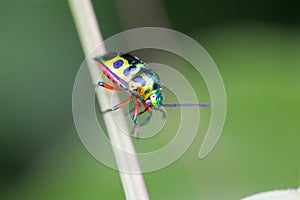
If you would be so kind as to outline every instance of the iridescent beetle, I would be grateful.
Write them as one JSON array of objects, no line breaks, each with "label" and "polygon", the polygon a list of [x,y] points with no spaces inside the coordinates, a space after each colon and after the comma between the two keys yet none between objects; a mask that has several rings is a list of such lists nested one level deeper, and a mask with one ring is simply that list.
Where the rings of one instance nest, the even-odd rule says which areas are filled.
[{"label": "iridescent beetle", "polygon": [[[115,87],[103,82],[98,82],[99,86],[112,90],[122,92],[126,92],[130,94],[129,98],[114,106],[113,108],[103,111],[102,114],[119,109],[128,103],[129,103],[133,96],[136,103],[134,108],[129,111],[129,114],[133,114],[132,119],[135,125],[134,128],[133,133],[136,139],[139,128],[146,124],[152,116],[152,109],[162,112],[164,118],[166,113],[160,108],[161,106],[168,107],[176,107],[180,106],[189,107],[195,106],[202,107],[210,107],[210,104],[189,103],[177,104],[164,104],[163,101],[164,97],[161,91],[162,87],[158,73],[151,69],[144,63],[136,57],[132,56],[128,53],[122,54],[112,52],[105,55],[94,58],[97,64],[103,72],[115,85]],[[149,112],[149,116],[145,120],[140,123],[137,123],[137,117],[147,111]],[[139,112],[139,108],[142,106],[145,107],[143,111]]]}]

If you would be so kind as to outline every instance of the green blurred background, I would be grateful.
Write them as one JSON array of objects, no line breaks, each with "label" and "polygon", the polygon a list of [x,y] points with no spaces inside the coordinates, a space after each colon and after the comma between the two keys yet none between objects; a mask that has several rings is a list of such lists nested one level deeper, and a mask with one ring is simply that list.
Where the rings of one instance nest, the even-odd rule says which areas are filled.
[{"label": "green blurred background", "polygon": [[[250,194],[274,189],[298,187],[300,178],[300,105],[300,5],[292,0],[282,1],[237,0],[219,1],[206,1],[186,0],[182,2],[169,0],[155,1],[150,9],[144,9],[143,3],[148,4],[152,1],[141,0],[139,4],[132,0],[93,0],[104,39],[129,28],[143,26],[167,26],[186,34],[197,40],[210,54],[218,66],[226,87],[228,106],[226,121],[221,137],[214,149],[205,159],[199,160],[197,156],[206,128],[201,129],[190,149],[177,161],[167,168],[144,175],[151,199],[191,199],[228,200],[239,199]],[[1,91],[1,121],[0,157],[1,161],[0,178],[0,199],[11,200],[22,199],[125,199],[118,172],[108,168],[101,164],[90,155],[80,141],[73,122],[71,107],[72,88],[76,73],[84,58],[67,2],[59,0],[0,1],[1,45],[0,49],[1,61],[0,85]],[[192,69],[185,72],[196,86],[198,78],[193,77]],[[209,118],[204,118],[205,124]],[[154,13],[158,10],[161,15]],[[210,99],[204,96],[205,101]]]}]

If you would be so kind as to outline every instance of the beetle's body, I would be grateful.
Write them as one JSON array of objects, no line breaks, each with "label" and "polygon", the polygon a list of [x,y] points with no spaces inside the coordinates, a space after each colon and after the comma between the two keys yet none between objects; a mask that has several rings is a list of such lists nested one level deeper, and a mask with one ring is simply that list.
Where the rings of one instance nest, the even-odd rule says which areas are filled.
[{"label": "beetle's body", "polygon": [[[147,65],[137,58],[132,56],[128,54],[109,53],[102,57],[95,58],[98,65],[107,77],[118,86],[124,90],[129,92],[137,97],[141,101],[145,102],[152,95],[156,96],[160,98],[161,85],[159,76],[154,70],[150,69]],[[158,100],[160,104],[156,107],[161,107],[161,101],[159,98]]]},{"label": "beetle's body", "polygon": [[[107,110],[103,113],[116,110],[127,104],[132,98],[134,96],[136,100],[135,108],[130,111],[131,114],[133,111],[133,119],[134,123],[140,127],[144,125],[151,117],[151,109],[159,110],[164,113],[165,112],[159,108],[162,106],[172,107],[181,106],[194,106],[211,107],[207,104],[162,104],[163,96],[161,92],[162,88],[159,76],[154,70],[150,69],[147,65],[137,58],[132,56],[128,54],[109,53],[101,57],[96,57],[95,60],[99,67],[103,72],[117,87],[117,88],[103,82],[99,82],[98,85],[106,88],[112,90],[118,91],[122,91],[130,93],[130,97],[126,100],[113,107],[112,109]],[[150,116],[140,124],[137,124],[137,118],[140,114],[146,111],[150,112]],[[146,109],[143,112],[139,113],[139,107],[142,106]],[[137,134],[137,130],[135,125],[134,133]]]}]

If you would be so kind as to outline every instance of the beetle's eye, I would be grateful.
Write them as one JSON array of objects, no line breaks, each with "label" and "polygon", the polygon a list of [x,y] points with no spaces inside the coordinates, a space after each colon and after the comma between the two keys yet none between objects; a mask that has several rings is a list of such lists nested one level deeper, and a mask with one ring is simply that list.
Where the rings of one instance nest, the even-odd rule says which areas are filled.
[{"label": "beetle's eye", "polygon": [[146,99],[146,104],[150,106],[151,104],[151,100],[149,98],[147,101]]}]

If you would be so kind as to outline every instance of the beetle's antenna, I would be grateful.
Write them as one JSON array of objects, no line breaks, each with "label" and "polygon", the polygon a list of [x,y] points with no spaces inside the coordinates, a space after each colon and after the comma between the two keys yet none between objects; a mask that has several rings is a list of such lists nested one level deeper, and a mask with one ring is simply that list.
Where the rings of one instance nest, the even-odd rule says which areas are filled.
[{"label": "beetle's antenna", "polygon": [[213,107],[209,104],[203,104],[187,103],[183,103],[179,104],[164,104],[161,106],[168,107]]}]

